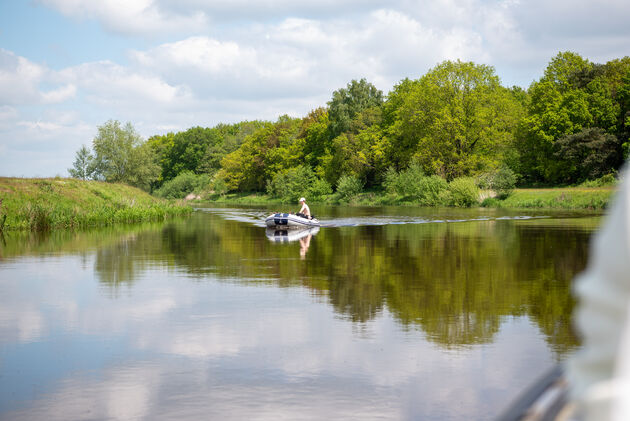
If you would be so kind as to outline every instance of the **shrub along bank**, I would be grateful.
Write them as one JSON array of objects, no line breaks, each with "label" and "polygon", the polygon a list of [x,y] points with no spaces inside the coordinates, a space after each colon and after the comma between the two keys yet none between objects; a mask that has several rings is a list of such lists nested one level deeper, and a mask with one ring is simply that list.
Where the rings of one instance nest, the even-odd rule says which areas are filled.
[{"label": "shrub along bank", "polygon": [[6,178],[0,177],[0,231],[19,230],[45,231],[50,229],[91,227],[125,223],[163,220],[170,217],[187,214],[192,211],[191,207],[172,203],[154,197],[139,189],[121,184],[56,178],[52,179]]}]

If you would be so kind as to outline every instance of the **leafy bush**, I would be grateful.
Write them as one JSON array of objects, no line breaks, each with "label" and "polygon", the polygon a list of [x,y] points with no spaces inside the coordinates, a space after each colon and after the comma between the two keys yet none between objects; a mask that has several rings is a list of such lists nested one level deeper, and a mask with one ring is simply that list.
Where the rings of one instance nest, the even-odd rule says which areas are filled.
[{"label": "leafy bush", "polygon": [[308,191],[309,191],[308,196],[313,200],[321,200],[326,196],[332,194],[332,187],[327,181],[322,179],[316,178],[311,185]]},{"label": "leafy bush", "polygon": [[461,177],[453,180],[449,183],[447,193],[442,195],[448,205],[452,206],[469,207],[478,204],[479,194],[479,189],[474,179],[467,177]]},{"label": "leafy bush", "polygon": [[228,192],[228,189],[227,184],[223,178],[219,177],[215,177],[212,183],[212,190],[213,190],[215,194],[224,195]]},{"label": "leafy bush", "polygon": [[398,196],[403,199],[413,200],[422,205],[429,206],[440,205],[440,197],[447,188],[449,184],[444,179],[436,175],[430,176],[425,176],[420,165],[416,163],[412,163],[407,169],[398,173],[391,166],[387,171],[385,175],[384,185],[388,194],[392,196]]},{"label": "leafy bush", "polygon": [[611,186],[616,184],[617,180],[614,174],[610,173],[595,180],[587,180],[580,184],[580,187],[596,187]]},{"label": "leafy bush", "polygon": [[166,182],[158,189],[154,193],[156,196],[170,199],[185,198],[190,192],[198,193],[207,188],[210,184],[210,177],[206,174],[197,175],[190,171],[183,171],[174,178]]},{"label": "leafy bush", "polygon": [[389,195],[395,195],[399,194],[399,175],[397,171],[393,167],[389,167],[386,171],[383,182],[383,186]]},{"label": "leafy bush", "polygon": [[418,199],[420,204],[426,206],[436,206],[441,204],[441,197],[443,197],[444,193],[448,188],[448,184],[446,180],[441,177],[436,175],[434,175],[427,177],[422,177],[418,182],[419,190],[420,190]]},{"label": "leafy bush", "polygon": [[414,162],[405,170],[397,172],[391,167],[386,171],[384,183],[387,192],[391,195],[397,195],[403,198],[412,199],[418,198],[421,195],[422,189],[421,181],[424,177],[424,173],[420,165]]},{"label": "leafy bush", "polygon": [[481,206],[490,208],[493,207],[499,207],[500,203],[500,200],[496,198],[492,197],[487,197],[482,201]]},{"label": "leafy bush", "polygon": [[280,198],[284,202],[295,202],[302,196],[306,196],[310,188],[316,180],[316,176],[310,167],[306,166],[298,166],[282,172],[277,173],[272,179],[267,181],[266,189],[268,194],[274,197]]},{"label": "leafy bush", "polygon": [[491,189],[495,191],[499,197],[505,198],[511,194],[516,185],[517,177],[515,173],[509,168],[504,166],[498,169],[493,175],[490,185]]},{"label": "leafy bush", "polygon": [[361,192],[363,187],[363,183],[357,176],[351,175],[342,175],[338,182],[337,189],[337,193],[340,199],[344,201],[349,201],[355,196]]}]

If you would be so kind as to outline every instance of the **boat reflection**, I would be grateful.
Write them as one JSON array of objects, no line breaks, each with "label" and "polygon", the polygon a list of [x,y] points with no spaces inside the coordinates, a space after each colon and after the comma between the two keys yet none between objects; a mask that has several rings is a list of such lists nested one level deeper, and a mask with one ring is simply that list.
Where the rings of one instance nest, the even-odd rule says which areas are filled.
[{"label": "boat reflection", "polygon": [[300,243],[300,255],[301,259],[304,259],[310,246],[311,238],[319,232],[320,227],[313,227],[306,229],[293,229],[281,230],[270,228],[266,228],[266,235],[269,240],[278,243],[287,243],[297,241]]}]

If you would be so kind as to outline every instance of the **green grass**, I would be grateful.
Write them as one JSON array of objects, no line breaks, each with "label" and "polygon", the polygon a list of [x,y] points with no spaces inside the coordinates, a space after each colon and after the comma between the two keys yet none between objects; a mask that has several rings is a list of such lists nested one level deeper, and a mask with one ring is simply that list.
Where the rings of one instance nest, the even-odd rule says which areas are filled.
[{"label": "green grass", "polygon": [[[522,208],[538,208],[588,210],[601,210],[606,208],[616,189],[614,186],[594,187],[580,187],[547,188],[529,189],[516,189],[506,198],[502,199],[489,197],[489,191],[480,191],[479,205],[486,207],[511,208],[517,209]],[[308,203],[341,204],[345,205],[374,206],[394,205],[403,206],[419,206],[418,202],[408,199],[388,195],[383,191],[363,191],[347,202],[341,202],[336,194],[332,194],[318,201],[307,198]],[[232,193],[224,195],[207,196],[201,201],[230,204],[281,204],[281,200],[262,193]]]},{"label": "green grass", "polygon": [[192,210],[188,206],[172,203],[152,196],[136,188],[121,184],[58,178],[51,179],[15,178],[0,178],[0,222],[4,221],[0,231],[19,230],[44,231],[56,229],[104,226],[122,223],[130,223],[163,220],[172,216],[188,214]]},{"label": "green grass", "polygon": [[541,189],[515,189],[513,193],[506,198],[502,200],[494,198],[490,198],[483,201],[482,206],[490,207],[511,208],[544,208],[567,209],[578,209],[601,210],[606,208],[613,195],[616,190],[615,187],[607,186],[609,187],[594,187],[590,188],[584,187],[551,188]]}]

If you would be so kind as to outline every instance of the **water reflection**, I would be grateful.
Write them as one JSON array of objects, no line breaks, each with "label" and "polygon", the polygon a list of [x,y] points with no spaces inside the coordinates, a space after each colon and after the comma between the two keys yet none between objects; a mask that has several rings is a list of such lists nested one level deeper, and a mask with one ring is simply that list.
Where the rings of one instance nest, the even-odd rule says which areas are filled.
[{"label": "water reflection", "polygon": [[[456,223],[391,224],[331,227],[278,241],[256,223],[256,210],[250,210],[251,221],[225,218],[217,213],[199,213],[186,220],[112,230],[52,234],[44,237],[12,233],[0,250],[0,419],[245,419],[249,418],[482,419],[489,418],[542,370],[578,346],[568,321],[573,304],[568,291],[573,275],[584,267],[589,236],[599,221],[595,218],[498,219],[499,214]],[[471,215],[438,215],[440,220],[469,220]]]},{"label": "water reflection", "polygon": [[[570,280],[585,266],[589,236],[598,220],[591,218],[575,219],[571,225],[548,219],[512,220],[491,220],[413,225],[366,226],[283,231],[267,230],[239,221],[224,220],[213,215],[198,215],[186,221],[144,226],[137,231],[72,234],[63,241],[61,235],[32,239],[21,246],[26,252],[51,250],[84,253],[90,240],[96,244],[93,267],[99,281],[114,291],[124,285],[130,286],[152,267],[175,268],[197,278],[211,273],[222,279],[287,286],[303,286],[327,298],[337,313],[354,322],[366,322],[377,317],[386,307],[405,328],[419,328],[433,341],[447,347],[491,342],[504,317],[527,315],[538,324],[556,353],[563,354],[575,347],[577,342],[570,329],[569,316],[574,305],[569,293]],[[4,249],[4,254],[15,252],[16,243]]]},{"label": "water reflection", "polygon": [[299,252],[301,260],[304,260],[308,251],[312,237],[318,233],[320,228],[318,227],[311,227],[313,228],[301,229],[286,229],[286,230],[270,228],[266,229],[266,235],[269,240],[276,243],[283,243],[299,241],[300,250]]}]

